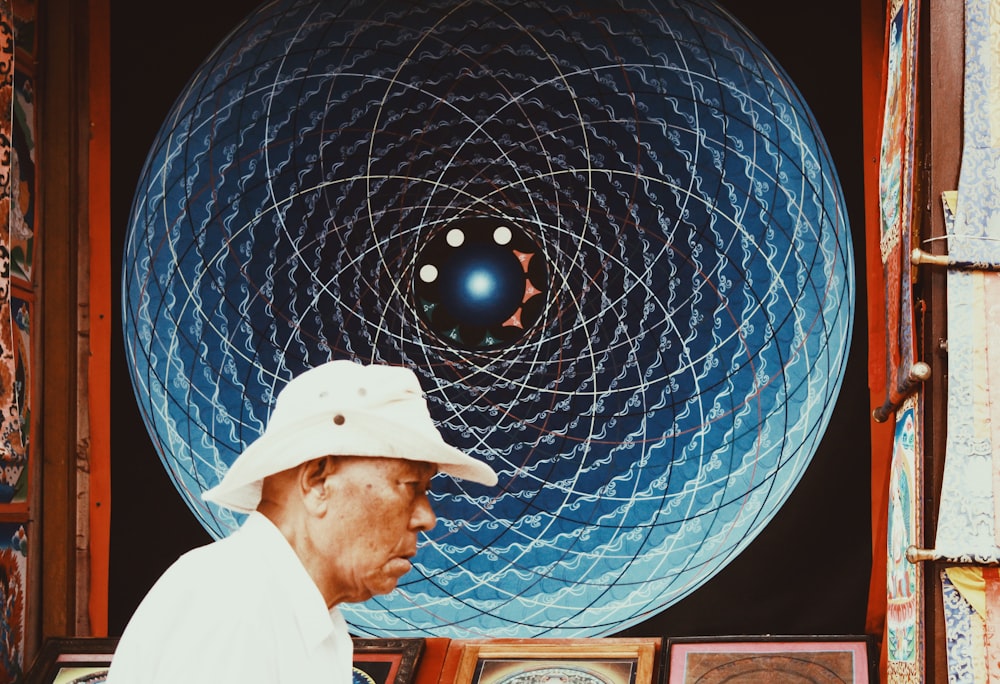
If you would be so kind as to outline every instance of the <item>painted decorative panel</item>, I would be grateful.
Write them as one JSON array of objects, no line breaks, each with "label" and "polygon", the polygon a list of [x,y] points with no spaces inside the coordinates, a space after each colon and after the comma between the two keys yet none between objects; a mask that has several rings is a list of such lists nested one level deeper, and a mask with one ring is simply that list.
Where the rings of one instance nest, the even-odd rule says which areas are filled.
[{"label": "painted decorative panel", "polygon": [[893,0],[887,6],[886,37],[885,91],[879,165],[880,242],[886,305],[886,406],[896,406],[911,390],[912,383],[909,379],[912,367],[917,360],[914,342],[914,332],[911,252],[914,245],[913,212],[914,197],[916,90],[919,0]]},{"label": "painted decorative panel", "polygon": [[26,665],[24,652],[25,644],[27,608],[27,563],[28,543],[26,529],[26,524],[17,522],[0,522],[0,682],[19,682]]},{"label": "painted decorative panel", "polygon": [[6,1],[0,3],[0,158],[0,252],[2,256],[0,275],[0,402],[3,408],[0,421],[0,598],[0,681],[16,683],[22,680],[25,664],[25,639],[28,628],[29,585],[28,576],[31,460],[30,455],[33,363],[31,325],[34,299],[29,272],[25,272],[26,235],[35,228],[25,226],[34,222],[34,113],[31,100],[34,41],[34,3],[18,3],[17,7]]},{"label": "painted decorative panel", "polygon": [[11,275],[27,283],[32,281],[35,239],[36,176],[35,159],[34,77],[22,67],[18,67],[14,74],[13,125],[14,129],[11,180],[10,245]]},{"label": "painted decorative panel", "polygon": [[15,370],[16,366],[12,308],[12,289],[10,248],[11,242],[10,218],[12,214],[12,188],[11,177],[13,152],[12,148],[13,128],[12,121],[13,99],[14,50],[11,6],[6,2],[0,2],[0,405],[4,409],[0,413],[0,456],[0,484],[6,484],[5,480],[16,470],[23,468],[25,455],[21,445],[21,421],[16,401]]},{"label": "painted decorative panel", "polygon": [[887,595],[886,640],[887,681],[899,684],[911,682],[915,684],[923,681],[924,643],[922,567],[907,559],[907,548],[920,542],[922,512],[919,504],[922,484],[917,456],[922,450],[919,441],[919,428],[920,404],[919,397],[909,397],[896,415],[896,429],[893,450],[890,483],[887,540]]},{"label": "painted decorative panel", "polygon": [[12,329],[12,352],[14,361],[13,376],[10,380],[12,393],[12,406],[6,414],[5,425],[9,450],[0,461],[0,504],[25,503],[28,499],[28,490],[31,434],[32,398],[32,343],[31,338],[32,296],[15,288],[11,296],[10,306]]},{"label": "painted decorative panel", "polygon": [[36,185],[36,163],[35,75],[37,31],[37,8],[34,0],[14,0],[13,4],[14,65],[13,84],[11,181],[10,242],[8,246],[11,263],[11,276],[21,281],[23,287],[30,289],[35,248],[37,190]]}]

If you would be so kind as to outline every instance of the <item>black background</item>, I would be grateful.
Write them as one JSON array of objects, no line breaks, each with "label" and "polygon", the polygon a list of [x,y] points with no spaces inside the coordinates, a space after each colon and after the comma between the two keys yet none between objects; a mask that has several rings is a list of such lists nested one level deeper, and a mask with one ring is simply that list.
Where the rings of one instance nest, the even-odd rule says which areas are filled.
[{"label": "black background", "polygon": [[[870,421],[866,375],[866,344],[861,106],[860,3],[789,0],[731,0],[722,3],[763,42],[797,85],[821,126],[840,176],[854,238],[858,298],[850,359],[839,399],[826,434],[808,470],[782,509],[749,547],[707,583],[679,603],[619,634],[625,636],[760,634],[859,634],[864,632],[871,550],[869,485]],[[143,2],[112,0],[112,217],[115,312],[119,311],[118,271],[132,197],[145,157],[163,119],[190,76],[211,51],[258,3],[245,0],[172,0],[168,16],[157,13]],[[114,329],[112,383],[112,513],[109,606],[109,635],[119,635],[139,601],[161,572],[182,552],[211,540],[169,481],[138,414],[125,362],[119,316]]]}]

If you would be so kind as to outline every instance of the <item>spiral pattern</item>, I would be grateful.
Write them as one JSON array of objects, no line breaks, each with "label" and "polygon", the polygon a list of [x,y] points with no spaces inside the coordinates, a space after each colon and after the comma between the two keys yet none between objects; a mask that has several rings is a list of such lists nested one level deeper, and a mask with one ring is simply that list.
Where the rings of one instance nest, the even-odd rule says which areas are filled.
[{"label": "spiral pattern", "polygon": [[130,219],[122,287],[127,357],[140,410],[163,463],[194,514],[216,538],[230,534],[241,518],[199,500],[243,448],[262,432],[274,395],[294,374],[335,357],[407,365],[419,373],[435,420],[447,440],[493,465],[502,480],[496,489],[438,477],[434,496],[439,525],[423,539],[415,568],[393,594],[344,608],[354,634],[377,636],[602,637],[668,608],[714,575],[762,530],[800,478],[825,430],[845,368],[854,304],[853,257],[841,190],[821,134],[796,88],[755,37],[709,0],[451,1],[359,3],[274,0],[247,17],[195,72],[162,126],[140,178]]}]

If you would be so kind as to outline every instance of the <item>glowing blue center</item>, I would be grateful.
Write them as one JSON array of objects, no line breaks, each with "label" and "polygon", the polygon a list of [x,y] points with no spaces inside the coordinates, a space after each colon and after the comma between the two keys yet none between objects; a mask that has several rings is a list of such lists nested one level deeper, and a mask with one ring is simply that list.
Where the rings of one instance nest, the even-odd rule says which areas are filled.
[{"label": "glowing blue center", "polygon": [[463,245],[450,251],[446,261],[440,264],[440,290],[442,303],[460,324],[486,326],[499,325],[509,318],[521,304],[525,293],[525,273],[513,252],[507,247],[480,243]]},{"label": "glowing blue center", "polygon": [[494,274],[484,269],[477,269],[467,275],[464,285],[465,292],[470,299],[474,299],[487,304],[491,298],[495,296],[498,284]]}]

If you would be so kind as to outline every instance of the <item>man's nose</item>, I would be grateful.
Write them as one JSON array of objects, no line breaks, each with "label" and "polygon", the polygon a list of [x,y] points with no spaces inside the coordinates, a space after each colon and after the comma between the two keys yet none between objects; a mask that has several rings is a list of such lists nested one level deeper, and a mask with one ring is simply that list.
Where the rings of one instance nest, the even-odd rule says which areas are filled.
[{"label": "man's nose", "polygon": [[420,531],[428,531],[434,528],[436,521],[436,515],[433,510],[427,494],[421,496],[413,515],[413,528]]}]

